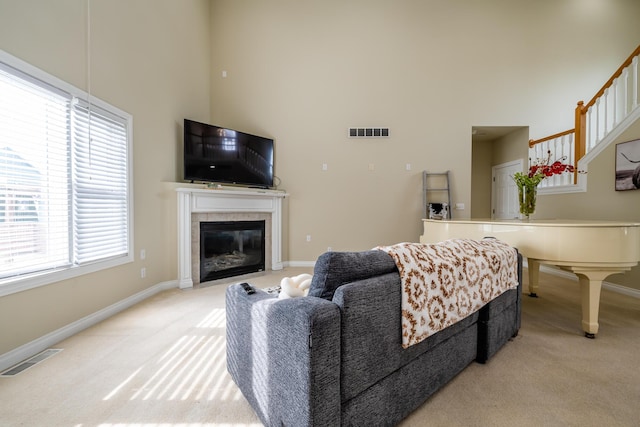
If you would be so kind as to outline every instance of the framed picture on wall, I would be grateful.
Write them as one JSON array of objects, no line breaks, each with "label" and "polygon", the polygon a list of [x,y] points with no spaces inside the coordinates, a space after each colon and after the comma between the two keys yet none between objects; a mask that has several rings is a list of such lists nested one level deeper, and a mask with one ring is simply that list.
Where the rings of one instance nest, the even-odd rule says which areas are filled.
[{"label": "framed picture on wall", "polygon": [[640,139],[630,141],[616,144],[615,177],[615,191],[634,190],[640,190]]}]

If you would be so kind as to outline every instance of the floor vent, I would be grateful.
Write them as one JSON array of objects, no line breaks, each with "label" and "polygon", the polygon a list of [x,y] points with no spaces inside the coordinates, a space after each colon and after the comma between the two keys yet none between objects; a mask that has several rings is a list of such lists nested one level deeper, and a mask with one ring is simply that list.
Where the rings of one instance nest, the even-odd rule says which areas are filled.
[{"label": "floor vent", "polygon": [[14,376],[37,364],[58,353],[63,349],[48,349],[0,373],[0,377],[7,377]]}]

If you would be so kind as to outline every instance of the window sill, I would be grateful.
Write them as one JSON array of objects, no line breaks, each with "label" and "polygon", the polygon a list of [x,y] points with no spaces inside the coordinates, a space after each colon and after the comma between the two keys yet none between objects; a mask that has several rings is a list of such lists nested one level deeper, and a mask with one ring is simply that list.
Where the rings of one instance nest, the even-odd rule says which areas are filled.
[{"label": "window sill", "polygon": [[0,281],[0,297],[37,288],[43,286],[91,273],[129,263],[133,261],[133,256],[130,254],[125,256],[121,256],[81,266],[65,268],[57,271],[51,271],[27,275],[16,278],[5,279]]}]

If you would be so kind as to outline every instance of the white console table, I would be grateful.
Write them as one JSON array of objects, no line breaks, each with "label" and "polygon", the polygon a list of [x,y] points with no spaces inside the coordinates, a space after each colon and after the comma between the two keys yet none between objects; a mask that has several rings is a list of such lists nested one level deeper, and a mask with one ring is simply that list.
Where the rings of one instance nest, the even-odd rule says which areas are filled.
[{"label": "white console table", "polygon": [[282,259],[282,201],[288,194],[282,191],[268,190],[217,188],[213,189],[197,188],[176,188],[178,195],[178,280],[180,288],[193,288],[192,265],[192,214],[205,213],[243,214],[252,213],[266,213],[271,215],[271,270],[279,270],[283,268]]}]

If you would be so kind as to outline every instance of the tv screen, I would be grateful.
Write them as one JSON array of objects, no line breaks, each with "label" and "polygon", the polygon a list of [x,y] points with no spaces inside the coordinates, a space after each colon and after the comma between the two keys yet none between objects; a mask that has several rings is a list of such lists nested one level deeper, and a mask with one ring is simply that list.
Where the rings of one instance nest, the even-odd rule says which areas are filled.
[{"label": "tv screen", "polygon": [[274,157],[274,141],[271,139],[216,126],[185,119],[184,124],[184,180],[191,181],[216,182],[238,184],[263,188],[273,187]]}]

